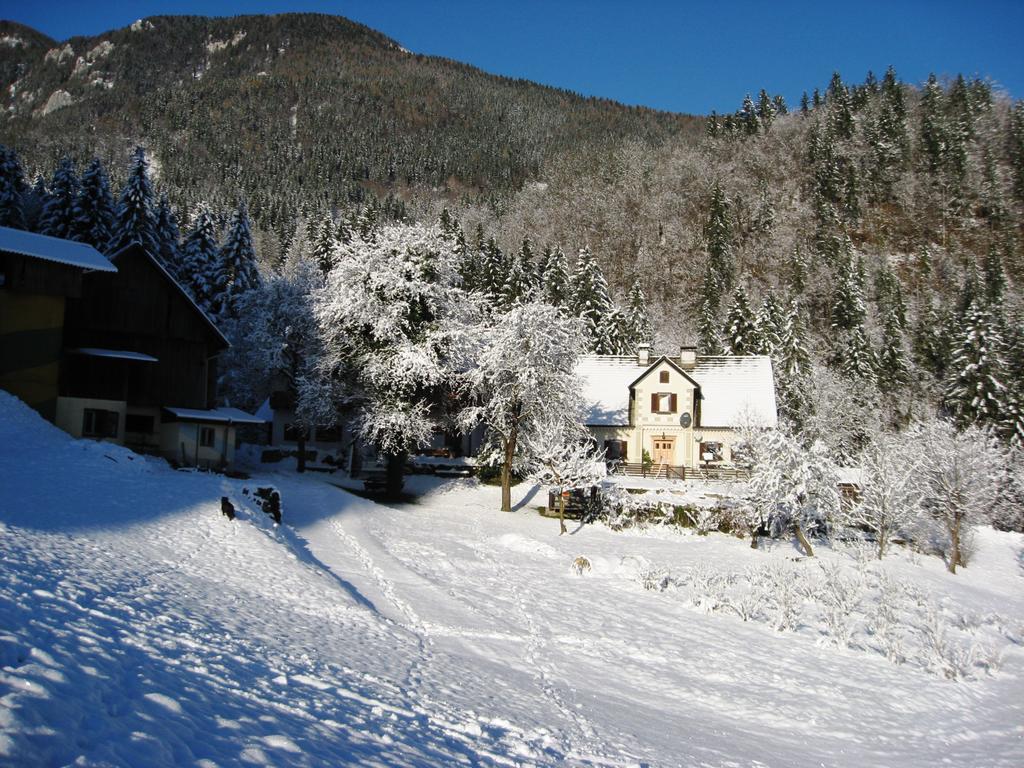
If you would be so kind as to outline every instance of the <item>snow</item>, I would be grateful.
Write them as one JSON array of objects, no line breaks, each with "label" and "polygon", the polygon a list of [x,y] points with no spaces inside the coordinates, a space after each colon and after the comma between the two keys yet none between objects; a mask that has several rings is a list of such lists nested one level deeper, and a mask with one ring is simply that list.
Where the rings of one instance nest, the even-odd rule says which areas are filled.
[{"label": "snow", "polygon": [[[822,545],[815,560],[799,558],[787,541],[751,551],[748,542],[721,535],[695,536],[668,529],[621,532],[573,523],[565,536],[532,509],[544,495],[528,485],[516,487],[517,511],[498,513],[499,489],[468,480],[409,479],[419,501],[391,507],[353,496],[315,477],[257,471],[250,481],[180,471],[109,444],[73,440],[0,391],[0,762],[15,765],[343,765],[838,766],[1021,765],[1023,734],[1024,536],[978,529],[978,550],[969,567],[952,577],[938,559],[897,554],[877,564]],[[1000,664],[954,682],[916,663],[895,664],[876,652],[857,624],[850,644],[835,643],[813,587],[794,630],[776,631],[745,597],[748,581],[768,568],[833,585],[829,567],[851,581],[883,573],[952,619],[946,636],[999,645]],[[282,492],[285,523],[276,527],[240,490],[270,483]],[[229,495],[239,513],[233,522],[219,514],[221,496]],[[901,614],[910,620],[927,610],[913,603]],[[577,576],[571,564],[582,555],[591,565]],[[735,608],[713,609],[711,597]]]},{"label": "snow", "polygon": [[146,362],[158,362],[158,358],[139,352],[88,347],[85,347],[68,350],[73,353],[89,356],[122,359]]},{"label": "snow", "polygon": [[94,248],[87,244],[0,226],[0,250],[95,271],[108,272],[117,272],[116,267]]},{"label": "snow", "polygon": [[629,424],[629,386],[637,378],[644,369],[637,364],[636,358],[631,356],[580,356],[575,373],[583,380],[583,396],[588,408],[584,422],[589,426],[625,426]]}]

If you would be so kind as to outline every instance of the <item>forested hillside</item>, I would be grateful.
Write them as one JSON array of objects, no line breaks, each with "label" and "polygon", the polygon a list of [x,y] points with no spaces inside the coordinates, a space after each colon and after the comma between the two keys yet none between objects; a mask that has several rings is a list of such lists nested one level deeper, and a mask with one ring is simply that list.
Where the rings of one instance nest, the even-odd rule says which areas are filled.
[{"label": "forested hillside", "polygon": [[[5,155],[6,189],[21,189],[26,226],[107,246],[127,236],[149,239],[213,313],[235,315],[235,297],[218,298],[227,287],[259,283],[247,259],[253,245],[266,275],[308,255],[326,275],[337,261],[337,248],[374,240],[374,230],[387,219],[438,221],[459,262],[464,287],[500,312],[539,298],[585,320],[593,352],[628,352],[653,331],[661,349],[696,340],[704,352],[772,354],[784,412],[810,436],[826,436],[838,452],[850,455],[878,426],[898,426],[940,408],[962,424],[996,425],[1005,437],[1024,434],[1021,410],[1024,361],[1020,286],[1024,276],[1024,106],[979,78],[904,84],[894,71],[846,82],[839,74],[792,106],[763,91],[732,114],[700,119],[626,107],[524,82],[492,77],[463,64],[411,54],[376,32],[333,16],[287,15],[225,19],[159,16],[105,35],[57,43],[9,22],[0,29],[8,105],[0,140],[21,156]],[[116,221],[103,167],[119,188],[131,171]],[[124,163],[136,143],[147,150]]]}]

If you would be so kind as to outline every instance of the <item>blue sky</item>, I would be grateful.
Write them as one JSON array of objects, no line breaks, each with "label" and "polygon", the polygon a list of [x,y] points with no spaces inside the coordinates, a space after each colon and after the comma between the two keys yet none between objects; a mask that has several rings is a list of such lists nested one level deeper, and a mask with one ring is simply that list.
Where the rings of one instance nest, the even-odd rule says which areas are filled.
[{"label": "blue sky", "polygon": [[940,75],[966,74],[990,77],[1016,98],[1024,97],[1024,0],[931,1],[779,2],[679,0],[675,2],[615,0],[449,0],[339,0],[323,2],[176,0],[74,2],[35,0],[0,0],[0,17],[23,22],[59,39],[125,26],[141,16],[174,13],[210,15],[312,11],[344,15],[384,32],[415,52],[449,57],[498,73],[626,102],[694,114],[737,109],[745,93],[764,88],[796,104],[802,91],[824,86],[835,69],[848,80],[861,81],[869,68],[879,75],[892,63],[905,81],[922,82],[931,70]]}]

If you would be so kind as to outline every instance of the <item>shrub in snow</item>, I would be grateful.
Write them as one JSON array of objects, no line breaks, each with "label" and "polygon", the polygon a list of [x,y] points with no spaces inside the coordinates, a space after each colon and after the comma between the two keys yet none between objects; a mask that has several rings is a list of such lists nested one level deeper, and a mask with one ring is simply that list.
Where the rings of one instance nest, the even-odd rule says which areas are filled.
[{"label": "shrub in snow", "polygon": [[590,562],[585,556],[579,556],[575,558],[570,567],[572,572],[576,575],[582,575],[591,571],[592,567]]}]

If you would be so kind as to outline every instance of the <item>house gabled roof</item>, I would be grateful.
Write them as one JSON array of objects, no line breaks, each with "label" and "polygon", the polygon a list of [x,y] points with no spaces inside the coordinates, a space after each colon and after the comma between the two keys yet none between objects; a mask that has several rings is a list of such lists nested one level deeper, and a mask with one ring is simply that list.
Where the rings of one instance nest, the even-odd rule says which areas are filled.
[{"label": "house gabled roof", "polygon": [[6,227],[0,227],[0,250],[32,258],[80,268],[87,271],[116,272],[116,267],[94,247],[85,243],[63,239]]},{"label": "house gabled roof", "polygon": [[770,358],[766,356],[717,356],[699,357],[693,370],[685,370],[667,356],[662,356],[649,365],[641,366],[635,356],[590,355],[579,358],[575,371],[582,381],[583,395],[586,404],[585,423],[590,426],[629,426],[631,391],[657,366],[665,361],[697,387],[701,398],[700,427],[732,427],[753,420],[765,426],[776,426],[777,418],[773,371]]},{"label": "house gabled roof", "polygon": [[668,364],[672,368],[699,389],[701,385],[697,381],[682,368],[670,358],[666,355],[662,355],[647,367],[629,386],[631,390],[651,373],[655,368],[663,362]]},{"label": "house gabled roof", "polygon": [[227,338],[206,312],[195,301],[187,289],[186,290],[167,269],[160,260],[141,244],[133,242],[123,247],[109,257],[113,263],[125,253],[131,251],[137,251],[143,253],[150,261],[165,277],[186,300],[222,343],[224,350],[232,345]]}]

